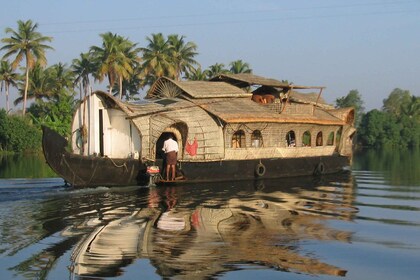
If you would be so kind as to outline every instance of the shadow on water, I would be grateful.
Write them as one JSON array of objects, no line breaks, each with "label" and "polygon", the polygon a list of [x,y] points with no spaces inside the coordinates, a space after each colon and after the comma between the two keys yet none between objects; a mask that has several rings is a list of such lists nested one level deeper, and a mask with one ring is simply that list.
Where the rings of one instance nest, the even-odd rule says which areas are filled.
[{"label": "shadow on water", "polygon": [[[138,259],[146,259],[153,266],[156,274],[164,278],[208,279],[232,271],[262,268],[311,275],[346,276],[346,269],[324,261],[313,251],[303,245],[309,241],[348,243],[352,240],[352,232],[332,228],[328,221],[352,221],[357,213],[357,209],[353,207],[354,195],[352,176],[346,173],[315,179],[311,177],[274,180],[147,188],[139,187],[80,189],[63,189],[42,199],[15,202],[11,208],[1,207],[1,255],[16,256],[7,270],[26,278],[45,278],[57,269],[58,263],[64,262],[70,276],[85,277],[122,277],[131,266],[139,265]],[[19,226],[15,222],[16,217],[20,217]]]}]

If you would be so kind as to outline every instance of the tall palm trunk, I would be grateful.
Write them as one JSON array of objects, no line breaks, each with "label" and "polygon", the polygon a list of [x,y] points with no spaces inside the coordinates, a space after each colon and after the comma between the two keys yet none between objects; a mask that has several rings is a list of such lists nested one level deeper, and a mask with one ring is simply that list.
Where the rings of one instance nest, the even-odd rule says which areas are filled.
[{"label": "tall palm trunk", "polygon": [[27,96],[29,85],[29,61],[27,60],[26,70],[25,81],[25,89],[24,93],[23,106],[22,115],[24,116],[26,112],[26,108]]},{"label": "tall palm trunk", "polygon": [[6,113],[8,114],[10,109],[9,100],[9,84],[7,81],[5,84],[6,100]]},{"label": "tall palm trunk", "polygon": [[114,85],[115,79],[115,77],[114,77],[112,72],[108,72],[109,88],[109,94],[112,95],[112,89]]},{"label": "tall palm trunk", "polygon": [[120,100],[122,100],[122,96],[123,84],[123,78],[120,74],[119,79],[119,96]]},{"label": "tall palm trunk", "polygon": [[84,100],[81,98],[83,98],[82,93],[82,82],[79,82],[79,97],[80,101]]}]

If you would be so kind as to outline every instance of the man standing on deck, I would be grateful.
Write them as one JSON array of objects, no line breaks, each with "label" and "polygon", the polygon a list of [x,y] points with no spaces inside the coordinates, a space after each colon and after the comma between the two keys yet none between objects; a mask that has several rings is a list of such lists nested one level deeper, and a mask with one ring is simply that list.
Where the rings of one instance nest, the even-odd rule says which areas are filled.
[{"label": "man standing on deck", "polygon": [[166,158],[166,180],[169,181],[169,175],[171,171],[171,180],[174,181],[175,179],[175,167],[177,160],[178,147],[178,143],[174,140],[172,135],[169,135],[167,140],[164,142],[163,149],[161,149],[165,152]]}]

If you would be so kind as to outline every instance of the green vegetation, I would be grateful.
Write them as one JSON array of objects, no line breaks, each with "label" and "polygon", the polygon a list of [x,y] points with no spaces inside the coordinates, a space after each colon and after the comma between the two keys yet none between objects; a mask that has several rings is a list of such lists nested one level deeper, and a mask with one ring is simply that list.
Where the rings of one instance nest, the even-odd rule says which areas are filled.
[{"label": "green vegetation", "polygon": [[355,121],[358,131],[357,144],[362,146],[380,148],[388,148],[392,147],[407,148],[416,148],[420,147],[420,97],[412,96],[408,90],[402,90],[397,88],[392,91],[387,99],[383,100],[383,106],[381,110],[375,109],[364,114],[363,102],[356,90],[352,90],[347,96],[336,100],[337,107],[355,107]]},{"label": "green vegetation", "polygon": [[7,116],[5,109],[0,109],[0,151],[12,151],[19,152],[36,151],[40,149],[41,145],[41,131],[35,126],[31,123],[30,119],[22,116]]},{"label": "green vegetation", "polygon": [[8,113],[10,109],[9,96],[9,92],[10,86],[12,86],[17,87],[17,83],[20,78],[19,74],[15,71],[10,63],[6,60],[2,60],[0,64],[0,76],[1,90],[2,88],[2,91],[4,86],[6,97],[6,110]]},{"label": "green vegetation", "polygon": [[[38,25],[30,20],[17,22],[17,29],[6,28],[5,32],[11,36],[1,39],[0,51],[4,51],[0,66],[0,75],[1,91],[5,90],[6,100],[6,109],[0,112],[0,147],[2,151],[20,152],[40,149],[40,125],[46,125],[66,136],[70,136],[71,119],[75,108],[79,101],[89,95],[93,81],[103,82],[106,78],[109,93],[121,99],[135,100],[140,98],[140,91],[149,86],[158,78],[164,76],[173,79],[206,80],[223,73],[253,73],[250,65],[240,59],[230,62],[226,68],[224,63],[216,63],[203,70],[195,58],[198,54],[196,44],[177,34],[165,36],[161,33],[152,34],[146,38],[146,47],[140,47],[129,39],[110,32],[100,34],[102,41],[101,46],[91,46],[85,53],[81,53],[79,58],[75,58],[70,66],[60,63],[47,67],[46,51],[53,48],[45,43],[53,41],[51,37],[44,36],[37,31]],[[384,102],[384,107],[380,110],[374,110],[364,114],[363,102],[357,89],[350,91],[348,95],[336,100],[337,107],[353,106],[355,110],[355,122],[359,129],[358,140],[362,145],[378,147],[386,146],[419,147],[419,98],[412,96],[409,92],[396,89]],[[22,118],[9,113],[9,92],[11,87],[17,89],[20,96],[14,101],[14,105],[22,103]],[[27,107],[26,101],[31,99],[31,106]],[[23,68],[18,68],[24,61]],[[8,58],[13,59],[9,63]]]},{"label": "green vegetation", "polygon": [[344,97],[343,97],[336,99],[336,105],[338,108],[353,107],[354,107],[355,111],[355,125],[357,126],[360,124],[361,118],[364,112],[364,108],[362,99],[358,91],[359,90],[352,90]]},{"label": "green vegetation", "polygon": [[31,20],[25,22],[18,20],[18,30],[16,31],[11,28],[6,28],[5,33],[11,33],[11,37],[4,38],[0,41],[5,44],[0,50],[5,50],[6,54],[2,57],[5,58],[15,55],[12,66],[15,70],[22,60],[25,59],[25,82],[23,98],[23,105],[22,114],[25,115],[26,107],[27,94],[29,86],[29,71],[37,64],[42,66],[46,64],[47,60],[45,56],[45,51],[48,49],[53,49],[49,46],[44,44],[46,42],[50,42],[53,38],[42,36],[42,34],[36,31],[38,27],[38,24],[33,24]]}]

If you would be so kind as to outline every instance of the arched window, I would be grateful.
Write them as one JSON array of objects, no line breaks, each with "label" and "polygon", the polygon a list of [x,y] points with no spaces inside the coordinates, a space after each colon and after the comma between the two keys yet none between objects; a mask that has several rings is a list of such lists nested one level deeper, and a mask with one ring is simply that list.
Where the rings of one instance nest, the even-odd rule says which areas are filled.
[{"label": "arched window", "polygon": [[318,132],[316,139],[316,146],[322,146],[323,144],[323,136],[322,132]]},{"label": "arched window", "polygon": [[327,145],[330,146],[334,145],[334,132],[330,132],[329,137],[328,135]]},{"label": "arched window", "polygon": [[252,132],[251,137],[251,143],[252,147],[258,148],[263,146],[263,140],[262,135],[260,130],[256,130]]},{"label": "arched window", "polygon": [[302,141],[302,145],[305,146],[311,146],[311,135],[309,131],[305,131],[303,134]]},{"label": "arched window", "polygon": [[296,142],[295,133],[294,131],[289,131],[286,135],[286,142],[288,147],[294,147],[296,146]]},{"label": "arched window", "polygon": [[245,134],[243,130],[239,130],[235,132],[232,137],[232,148],[241,148],[245,147]]}]

